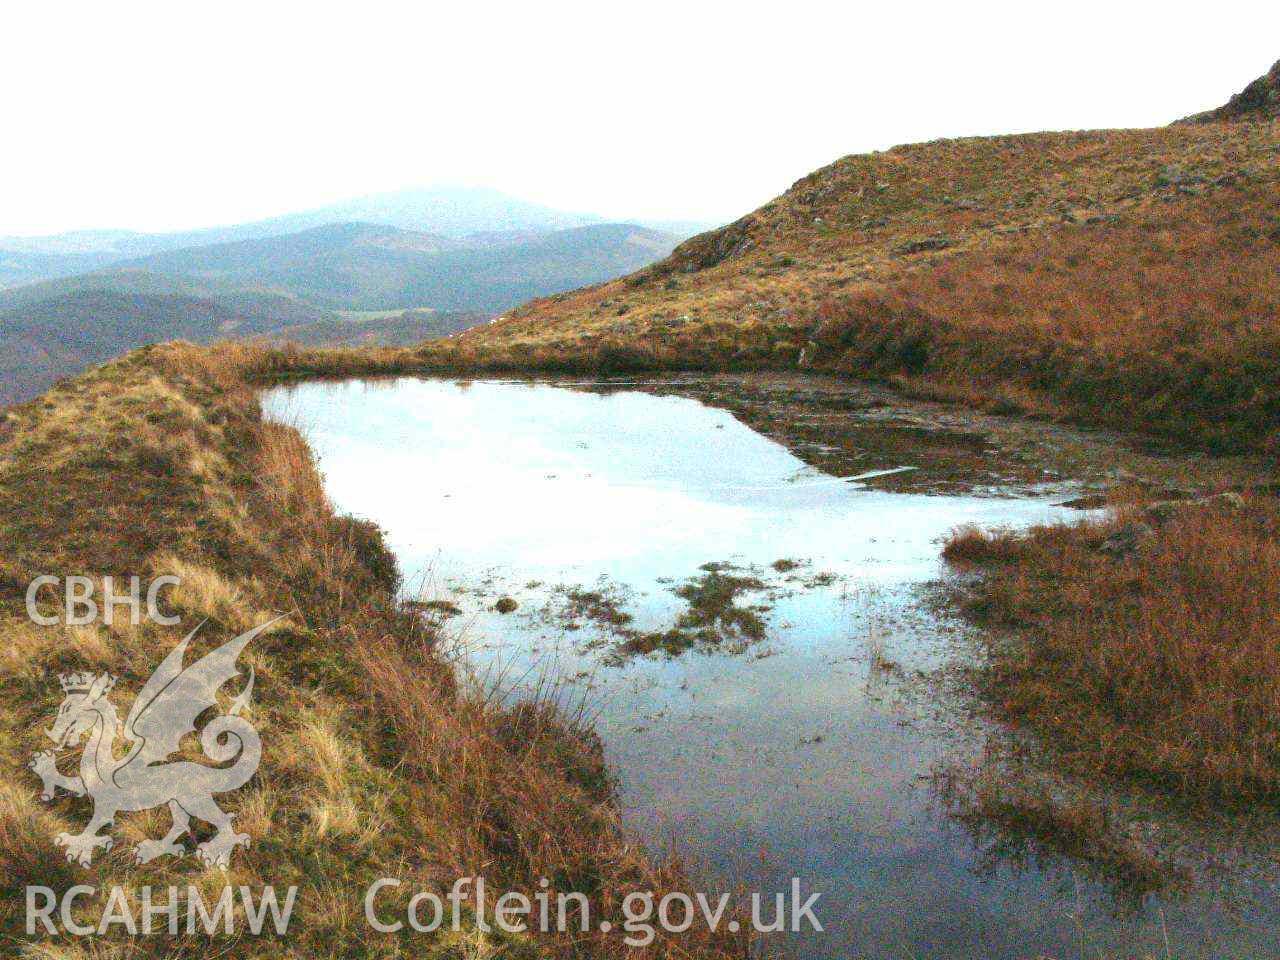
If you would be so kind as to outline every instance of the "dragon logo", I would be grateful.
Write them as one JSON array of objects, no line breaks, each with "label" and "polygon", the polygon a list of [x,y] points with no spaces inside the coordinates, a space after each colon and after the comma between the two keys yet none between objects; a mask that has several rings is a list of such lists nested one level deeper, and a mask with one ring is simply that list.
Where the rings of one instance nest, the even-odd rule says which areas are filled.
[{"label": "dragon logo", "polygon": [[[215,836],[197,846],[198,855],[208,865],[226,868],[236,846],[248,846],[249,836],[234,831],[233,818],[216,805],[213,795],[237,790],[255,774],[261,760],[261,741],[256,730],[241,714],[249,704],[254,680],[252,668],[245,686],[226,713],[214,717],[202,729],[199,743],[209,761],[230,766],[212,766],[184,760],[168,761],[205,710],[218,707],[217,691],[239,673],[235,662],[246,645],[276,621],[272,621],[239,635],[185,668],[184,655],[199,626],[171,651],[139,692],[122,727],[108,695],[116,682],[110,674],[74,673],[59,677],[65,696],[52,727],[45,733],[59,748],[74,747],[87,735],[78,777],[60,774],[54,751],[37,752],[29,766],[43,781],[42,800],[51,801],[59,788],[75,796],[90,796],[94,814],[81,834],[60,833],[56,839],[70,861],[89,867],[96,849],[111,850],[114,840],[100,831],[112,825],[118,813],[148,810],[167,803],[173,826],[161,840],[144,840],[136,849],[136,863],[143,864],[167,855],[182,857],[186,851],[178,841],[187,834],[192,816],[215,827]],[[128,744],[122,757],[116,758],[116,739],[122,734]]]}]

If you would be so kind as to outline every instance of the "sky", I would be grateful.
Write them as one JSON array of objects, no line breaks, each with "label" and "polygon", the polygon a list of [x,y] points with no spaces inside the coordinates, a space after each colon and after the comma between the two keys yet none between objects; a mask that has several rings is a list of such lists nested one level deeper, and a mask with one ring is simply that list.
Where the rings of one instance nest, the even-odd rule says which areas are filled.
[{"label": "sky", "polygon": [[1230,2],[886,3],[607,2],[325,3],[57,2],[6,4],[0,47],[0,235],[34,235],[89,228],[177,230],[260,219],[370,193],[443,183],[486,186],[561,209],[610,217],[728,221],[764,203],[809,172],[843,155],[942,137],[1042,130],[1158,125],[1221,103],[1280,59],[1280,4]]}]

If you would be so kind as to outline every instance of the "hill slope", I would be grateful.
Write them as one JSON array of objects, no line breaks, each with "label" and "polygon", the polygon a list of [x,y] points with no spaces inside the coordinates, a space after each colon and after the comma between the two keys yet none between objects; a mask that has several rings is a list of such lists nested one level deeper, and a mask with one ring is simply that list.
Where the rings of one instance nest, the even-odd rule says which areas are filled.
[{"label": "hill slope", "polygon": [[639,366],[803,365],[892,379],[918,390],[1188,437],[1230,448],[1280,444],[1280,225],[1273,202],[1280,185],[1280,123],[1205,123],[1146,130],[1057,133],[941,141],[845,158],[796,182],[785,194],[727,227],[689,239],[664,260],[621,280],[524,305],[503,320],[462,336],[462,347],[488,357],[542,357],[546,363]]},{"label": "hill slope", "polygon": [[[107,360],[137,345],[179,339],[203,343],[226,337],[252,336],[279,328],[289,311],[271,309],[269,298],[217,300],[185,295],[128,293],[108,290],[80,290],[59,296],[0,315],[0,403],[11,403],[32,397],[61,377]],[[294,323],[314,322],[324,318],[319,312],[295,308],[291,312]]]}]

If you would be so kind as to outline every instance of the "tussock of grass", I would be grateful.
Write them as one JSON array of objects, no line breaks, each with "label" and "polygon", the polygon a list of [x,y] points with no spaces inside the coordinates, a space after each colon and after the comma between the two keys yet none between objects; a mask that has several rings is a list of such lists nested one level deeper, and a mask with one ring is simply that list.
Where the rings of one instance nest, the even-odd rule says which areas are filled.
[{"label": "tussock of grass", "polygon": [[1011,562],[1019,548],[1018,541],[1001,535],[999,531],[987,531],[972,525],[964,525],[953,530],[943,546],[942,557],[957,567],[963,567],[1002,562]]},{"label": "tussock of grass", "polygon": [[[1092,776],[1139,779],[1188,800],[1229,805],[1280,801],[1280,562],[1280,516],[1273,502],[1258,499],[1238,508],[1224,502],[1176,510],[1161,522],[1125,509],[1113,521],[1037,528],[1025,536],[961,530],[945,548],[948,558],[983,568],[968,605],[984,621],[1012,628],[990,641],[989,661],[981,677],[983,692],[998,716],[1037,729],[1070,768]],[[1141,523],[1151,532],[1119,555],[1102,549],[1112,534]]]}]

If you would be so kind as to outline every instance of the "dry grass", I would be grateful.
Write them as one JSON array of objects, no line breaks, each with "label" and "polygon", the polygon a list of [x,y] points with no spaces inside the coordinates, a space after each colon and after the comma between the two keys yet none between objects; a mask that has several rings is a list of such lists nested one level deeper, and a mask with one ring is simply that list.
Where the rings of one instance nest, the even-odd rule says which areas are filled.
[{"label": "dry grass", "polygon": [[[657,867],[625,839],[613,812],[597,744],[543,705],[514,711],[460,689],[422,620],[399,606],[397,568],[375,527],[333,515],[305,442],[289,428],[262,422],[251,380],[264,353],[235,347],[208,350],[172,345],[146,349],[70,382],[9,413],[0,442],[0,625],[12,642],[0,660],[0,767],[11,786],[0,793],[0,867],[6,884],[89,882],[101,887],[192,882],[213,892],[225,883],[300,885],[299,904],[286,948],[294,956],[612,956],[626,951],[619,938],[486,936],[474,928],[406,941],[370,935],[359,896],[373,878],[399,876],[407,889],[444,890],[457,876],[484,874],[489,883],[534,892],[539,876],[591,895],[594,917],[616,913],[618,895],[630,881],[666,888],[686,882],[677,866]],[[36,628],[25,620],[21,598],[33,570],[94,575],[176,573],[183,585],[164,596],[188,628],[203,619],[202,646],[282,612],[290,615],[246,653],[257,674],[252,718],[263,736],[264,758],[256,779],[226,802],[254,842],[236,855],[229,874],[200,870],[194,858],[134,867],[132,844],[163,831],[163,816],[125,816],[114,830],[118,846],[87,870],[71,870],[50,843],[54,834],[88,815],[87,800],[63,797],[47,807],[36,800],[37,782],[24,768],[58,702],[57,672],[91,666],[117,674],[119,701],[124,706],[180,635],[152,624],[89,629]],[[86,953],[71,941],[26,944],[20,916],[0,914],[5,948],[58,956],[195,956],[208,947],[199,940],[113,937]],[[735,938],[690,937],[650,947],[650,956],[740,956],[745,947]],[[227,956],[261,956],[252,941],[233,941],[218,947]]]},{"label": "dry grass", "polygon": [[[1132,507],[1107,523],[1044,527],[1022,536],[961,530],[946,548],[951,562],[982,567],[968,607],[988,624],[1010,628],[990,635],[990,657],[980,679],[984,694],[998,717],[1035,728],[1069,768],[1096,777],[1138,779],[1183,799],[1229,805],[1280,801],[1280,514],[1273,501],[1258,499],[1239,509],[1226,504],[1178,509],[1165,519],[1135,519]],[[1130,552],[1117,556],[1102,549],[1111,535],[1127,529],[1143,532]]]},{"label": "dry grass", "polygon": [[1080,226],[977,254],[959,256],[886,287],[831,300],[823,308],[812,361],[821,368],[919,380],[938,392],[979,405],[1027,407],[1096,424],[1101,423],[1200,442],[1220,450],[1280,450],[1280,224],[1272,199],[1275,183],[1234,185],[1206,197],[1178,201],[1176,226],[1169,225],[1169,210],[1153,210],[1124,222]]}]

